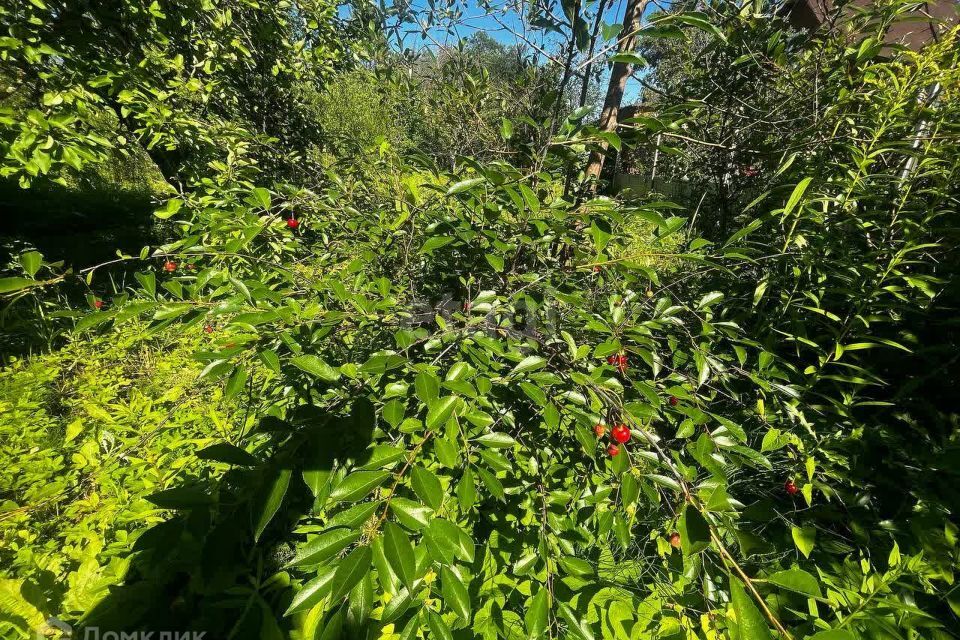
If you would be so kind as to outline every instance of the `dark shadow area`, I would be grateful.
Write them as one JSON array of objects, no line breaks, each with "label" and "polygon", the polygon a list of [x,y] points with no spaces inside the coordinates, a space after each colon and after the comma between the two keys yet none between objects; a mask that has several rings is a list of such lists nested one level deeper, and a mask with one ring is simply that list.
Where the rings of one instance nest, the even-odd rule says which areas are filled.
[{"label": "dark shadow area", "polygon": [[156,220],[153,216],[156,195],[148,190],[128,190],[116,185],[85,185],[81,188],[71,188],[47,181],[38,181],[28,189],[22,189],[14,180],[0,180],[0,259],[4,264],[24,250],[34,248],[42,253],[48,262],[65,261],[68,266],[83,267],[115,258],[117,249],[129,253],[136,253],[146,244],[155,243],[157,231]]}]

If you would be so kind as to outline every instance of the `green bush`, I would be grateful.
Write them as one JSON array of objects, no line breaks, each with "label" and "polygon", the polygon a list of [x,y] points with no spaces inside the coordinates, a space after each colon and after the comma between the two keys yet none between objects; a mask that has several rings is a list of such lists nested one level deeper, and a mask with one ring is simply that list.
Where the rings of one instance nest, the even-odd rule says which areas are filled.
[{"label": "green bush", "polygon": [[[185,463],[193,453],[234,430],[244,429],[244,406],[224,401],[220,389],[203,386],[197,379],[202,367],[191,355],[205,343],[215,343],[217,338],[164,334],[149,336],[140,325],[128,325],[124,331],[71,342],[54,353],[14,363],[0,373],[0,459],[8,462],[0,468],[0,564],[6,588],[19,587],[30,605],[46,615],[77,616],[91,607],[126,576],[134,543],[144,530],[167,519],[163,513],[143,497],[183,480],[208,476],[217,465]],[[36,619],[12,622],[26,633]]]}]

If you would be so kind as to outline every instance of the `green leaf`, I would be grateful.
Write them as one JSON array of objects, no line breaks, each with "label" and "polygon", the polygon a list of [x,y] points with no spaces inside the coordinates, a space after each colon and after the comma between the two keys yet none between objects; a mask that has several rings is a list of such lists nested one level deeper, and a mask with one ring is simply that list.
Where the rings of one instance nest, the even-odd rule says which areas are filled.
[{"label": "green leaf", "polygon": [[174,198],[167,200],[163,207],[154,211],[153,215],[159,219],[164,220],[168,219],[177,213],[181,209],[184,202],[183,200],[177,198]]},{"label": "green leaf", "polygon": [[269,480],[254,513],[254,539],[258,541],[263,532],[279,509],[286,494],[292,472],[292,469],[280,469],[275,471]]},{"label": "green leaf", "polygon": [[313,579],[306,583],[297,591],[284,615],[287,616],[297,612],[309,610],[321,600],[328,592],[337,567],[328,567]]},{"label": "green leaf", "polygon": [[164,490],[146,496],[146,500],[161,508],[168,509],[188,509],[211,504],[214,500],[202,487],[178,487]]},{"label": "green leaf", "polygon": [[0,294],[9,293],[41,284],[38,281],[20,277],[9,277],[7,278],[0,278]]},{"label": "green leaf", "polygon": [[792,591],[815,597],[821,597],[822,593],[818,583],[815,577],[809,573],[800,569],[795,568],[789,570],[781,571],[770,575],[767,579],[768,582]]},{"label": "green leaf", "polygon": [[798,549],[807,559],[815,546],[816,530],[814,527],[798,527],[794,526],[791,530],[791,534],[794,542]]},{"label": "green leaf", "polygon": [[371,550],[369,546],[362,546],[355,549],[340,562],[332,581],[331,594],[331,602],[338,602],[368,573],[371,567]]},{"label": "green leaf", "polygon": [[470,600],[467,588],[458,576],[450,569],[445,566],[441,568],[442,591],[444,603],[448,607],[462,619],[469,624],[471,618],[471,613]]},{"label": "green leaf", "polygon": [[272,200],[269,190],[261,187],[257,187],[251,190],[251,202],[260,206],[265,210],[269,210],[271,206]]},{"label": "green leaf", "polygon": [[409,499],[399,497],[395,497],[390,502],[390,509],[401,523],[405,526],[411,529],[416,530],[422,529],[428,525],[433,514],[433,510]]},{"label": "green leaf", "polygon": [[438,379],[434,374],[427,372],[421,372],[416,376],[414,384],[417,397],[425,404],[429,406],[435,402],[439,396],[440,383]]},{"label": "green leaf", "polygon": [[685,555],[691,555],[699,552],[709,547],[711,541],[709,526],[701,512],[687,503],[683,509],[678,524],[678,529],[681,539],[681,549]]},{"label": "green leaf", "polygon": [[414,466],[411,472],[411,478],[412,488],[420,499],[426,504],[435,510],[441,506],[443,499],[442,485],[438,477],[431,471],[421,466]]},{"label": "green leaf", "polygon": [[443,620],[441,616],[427,609],[427,623],[432,635],[431,634],[432,640],[453,640],[453,635],[447,623]]},{"label": "green leaf", "polygon": [[785,217],[789,216],[797,204],[803,196],[812,179],[811,177],[806,177],[797,184],[786,203],[782,215]]},{"label": "green leaf", "polygon": [[336,528],[311,538],[305,544],[298,546],[294,558],[286,565],[291,567],[316,565],[333,557],[341,551],[359,539],[361,532],[345,528]]},{"label": "green leaf", "polygon": [[426,425],[428,429],[435,430],[444,425],[453,413],[457,403],[457,397],[453,396],[445,396],[430,404],[426,419]]},{"label": "green leaf", "polygon": [[372,470],[389,466],[403,458],[406,453],[404,449],[390,445],[376,445],[370,451],[369,457],[365,459],[359,469]]},{"label": "green leaf", "polygon": [[382,413],[384,419],[391,427],[396,428],[402,423],[405,413],[405,405],[402,400],[395,398],[386,403],[383,408]]},{"label": "green leaf", "polygon": [[537,638],[545,633],[548,623],[548,615],[550,603],[548,588],[541,587],[537,594],[527,601],[527,607],[524,620],[529,638]]},{"label": "green leaf", "polygon": [[525,358],[515,366],[510,375],[514,375],[541,368],[546,365],[546,359],[542,357],[532,355]]},{"label": "green leaf", "polygon": [[326,382],[336,382],[340,377],[340,372],[319,357],[314,355],[303,355],[291,359],[291,364],[309,374]]},{"label": "green leaf", "polygon": [[773,640],[773,637],[764,619],[759,610],[746,592],[740,580],[731,575],[730,580],[731,603],[736,619],[736,625],[731,636],[732,640]]},{"label": "green leaf", "polygon": [[560,616],[567,622],[568,630],[575,637],[585,640],[594,640],[594,636],[589,626],[570,606],[563,602],[558,602],[558,609]]},{"label": "green leaf", "polygon": [[327,527],[345,527],[354,529],[368,521],[381,504],[379,501],[370,501],[372,502],[359,503],[346,508],[332,516],[327,522]]},{"label": "green leaf", "polygon": [[467,512],[473,507],[476,502],[476,487],[474,475],[471,469],[467,467],[456,486],[455,491],[462,511]]},{"label": "green leaf", "polygon": [[257,458],[241,448],[229,443],[224,442],[209,446],[201,450],[196,453],[197,457],[201,459],[222,462],[229,464],[243,466],[255,466],[258,462]]},{"label": "green leaf", "polygon": [[455,183],[448,189],[446,193],[448,196],[464,192],[484,182],[485,178],[472,178]]},{"label": "green leaf", "polygon": [[19,257],[19,261],[26,274],[32,279],[42,265],[42,254],[37,251],[29,251],[22,253]]},{"label": "green leaf", "polygon": [[507,434],[498,432],[493,432],[482,435],[476,439],[477,442],[487,447],[494,448],[509,448],[516,444],[516,440]]},{"label": "green leaf", "polygon": [[335,502],[355,502],[364,498],[375,488],[391,475],[388,471],[354,471],[347,475],[331,492],[329,498]]},{"label": "green leaf", "polygon": [[845,629],[832,629],[819,632],[807,637],[805,640],[858,640],[858,637],[850,631]]},{"label": "green leaf", "polygon": [[416,576],[416,563],[413,546],[406,533],[397,525],[392,522],[387,522],[384,527],[383,547],[385,556],[397,575],[411,592],[413,588],[413,582]]}]

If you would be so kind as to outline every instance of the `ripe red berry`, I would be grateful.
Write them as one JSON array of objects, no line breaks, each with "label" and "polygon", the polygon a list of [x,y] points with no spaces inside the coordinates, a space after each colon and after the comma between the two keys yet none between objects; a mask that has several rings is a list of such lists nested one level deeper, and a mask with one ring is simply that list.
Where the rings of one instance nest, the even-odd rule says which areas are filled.
[{"label": "ripe red berry", "polygon": [[614,427],[611,432],[613,439],[622,444],[630,440],[631,434],[630,430],[625,424],[619,424]]},{"label": "ripe red berry", "polygon": [[102,308],[104,304],[104,302],[103,301],[99,299],[95,299],[93,302],[93,306],[98,310]]},{"label": "ripe red berry", "polygon": [[679,403],[679,399],[675,396],[670,396],[669,399],[669,404],[674,407],[678,405]]},{"label": "ripe red berry", "polygon": [[467,312],[471,311],[472,306],[471,302],[468,301],[463,304],[463,310]]},{"label": "ripe red berry", "polygon": [[617,366],[618,370],[622,373],[627,369],[627,356],[622,354],[617,357]]},{"label": "ripe red berry", "polygon": [[593,268],[594,273],[595,272],[599,272],[601,271],[601,267],[599,265],[595,265]]},{"label": "ripe red berry", "polygon": [[678,532],[672,532],[669,537],[669,542],[673,548],[680,548],[681,544],[681,540],[680,536]]},{"label": "ripe red berry", "polygon": [[214,330],[213,326],[209,325],[211,324],[207,324],[203,327],[203,331],[208,334],[212,333]]},{"label": "ripe red berry", "polygon": [[799,489],[791,478],[784,483],[784,489],[788,495],[796,495],[799,491]]},{"label": "ripe red berry", "polygon": [[606,431],[605,425],[601,424],[596,424],[593,429],[595,434],[598,438],[603,437]]},{"label": "ripe red berry", "polygon": [[607,452],[609,456],[614,457],[618,455],[620,450],[616,444],[610,444],[607,448]]},{"label": "ripe red berry", "polygon": [[172,261],[167,260],[163,265],[163,269],[168,272],[174,272],[177,268],[177,263]]},{"label": "ripe red berry", "polygon": [[299,225],[299,221],[297,219],[290,217],[292,218],[287,219],[286,223],[288,227],[292,229],[296,229]]}]

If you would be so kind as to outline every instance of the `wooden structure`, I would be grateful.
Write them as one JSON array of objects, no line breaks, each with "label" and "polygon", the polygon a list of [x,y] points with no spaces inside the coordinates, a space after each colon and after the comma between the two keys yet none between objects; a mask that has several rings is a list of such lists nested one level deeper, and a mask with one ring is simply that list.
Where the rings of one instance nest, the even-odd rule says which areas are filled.
[{"label": "wooden structure", "polygon": [[[906,14],[905,19],[899,21],[892,26],[888,34],[887,43],[892,44],[903,44],[916,51],[929,42],[936,40],[941,33],[957,23],[960,4],[955,0],[939,0],[932,2],[921,2],[916,10]],[[805,30],[814,31],[821,27],[833,14],[836,6],[833,0],[788,0],[783,9],[784,13],[796,28]],[[852,0],[848,6],[853,7],[865,7],[871,5],[873,0]]]}]

